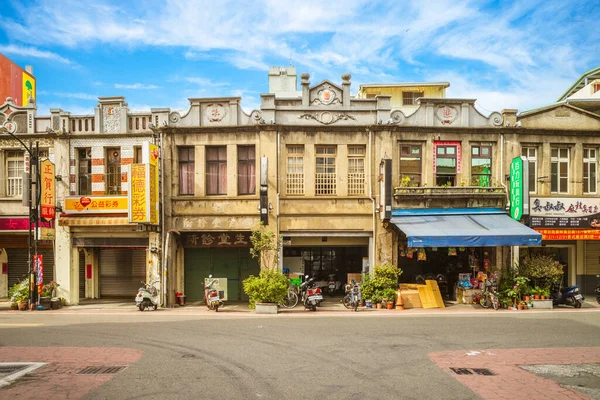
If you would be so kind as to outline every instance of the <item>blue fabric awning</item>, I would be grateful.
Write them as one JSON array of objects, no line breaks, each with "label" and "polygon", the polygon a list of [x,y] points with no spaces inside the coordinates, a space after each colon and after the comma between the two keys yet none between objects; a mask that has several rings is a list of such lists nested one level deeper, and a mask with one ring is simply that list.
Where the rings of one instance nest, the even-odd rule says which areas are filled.
[{"label": "blue fabric awning", "polygon": [[496,246],[536,246],[541,245],[542,235],[526,226],[510,218],[504,211],[497,209],[455,209],[451,210],[441,209],[394,210],[392,216],[391,223],[395,224],[408,237],[408,247],[473,247]]}]

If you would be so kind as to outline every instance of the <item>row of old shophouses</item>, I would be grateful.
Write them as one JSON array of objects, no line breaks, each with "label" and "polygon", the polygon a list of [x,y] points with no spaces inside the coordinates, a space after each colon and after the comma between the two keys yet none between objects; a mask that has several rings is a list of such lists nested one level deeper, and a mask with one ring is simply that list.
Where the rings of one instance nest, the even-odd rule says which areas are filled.
[{"label": "row of old shophouses", "polygon": [[[302,74],[298,92],[295,67],[269,70],[269,93],[261,95],[261,108],[248,114],[242,110],[239,97],[192,98],[185,113],[161,107],[142,112],[130,111],[124,97],[101,97],[93,114],[83,116],[52,108],[48,116],[37,115],[35,103],[19,108],[8,99],[0,108],[0,124],[26,143],[38,143],[41,158],[54,162],[56,219],[39,224],[39,254],[43,255],[44,281],[57,280],[60,295],[75,305],[83,299],[110,298],[132,299],[142,281],[154,282],[161,291],[163,304],[174,304],[176,292],[184,293],[189,301],[202,300],[204,279],[210,274],[225,279],[228,300],[244,300],[241,281],[261,268],[250,255],[250,232],[262,222],[284,238],[279,265],[286,271],[345,281],[346,274],[366,271],[387,262],[402,267],[402,281],[411,282],[418,274],[445,273],[451,284],[459,272],[470,272],[470,265],[509,267],[522,256],[536,252],[549,254],[566,267],[564,283],[580,284],[585,292],[592,292],[600,266],[600,204],[597,169],[600,146],[600,67],[585,74],[554,104],[530,111],[504,110],[485,115],[476,109],[474,99],[446,98],[447,82],[360,85],[351,96],[351,76],[344,73],[340,84],[327,80],[311,85],[309,74]],[[8,288],[28,273],[28,214],[21,200],[23,191],[22,172],[28,168],[28,154],[10,135],[0,134],[0,263],[0,297],[6,297]],[[529,212],[517,222],[508,215],[510,165],[514,158],[522,156],[528,168]],[[149,185],[139,189],[135,171],[142,171]],[[135,218],[141,198],[146,218]]]}]

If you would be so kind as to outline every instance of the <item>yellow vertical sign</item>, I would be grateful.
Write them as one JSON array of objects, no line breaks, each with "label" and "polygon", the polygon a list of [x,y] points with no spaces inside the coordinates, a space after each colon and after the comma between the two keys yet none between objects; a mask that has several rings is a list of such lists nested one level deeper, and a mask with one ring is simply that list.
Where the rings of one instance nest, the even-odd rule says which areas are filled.
[{"label": "yellow vertical sign", "polygon": [[29,98],[33,98],[35,101],[36,95],[36,82],[34,77],[25,72],[22,72],[22,105],[25,106],[29,104]]},{"label": "yellow vertical sign", "polygon": [[158,146],[149,142],[145,142],[142,151],[143,164],[149,164],[149,198],[150,224],[159,224],[158,212],[159,210],[159,173],[158,169],[159,151]]},{"label": "yellow vertical sign", "polygon": [[148,213],[148,199],[147,192],[148,194],[147,185],[148,181],[147,176],[147,165],[143,164],[132,164],[129,182],[130,190],[129,221],[133,223],[145,223],[149,222]]}]

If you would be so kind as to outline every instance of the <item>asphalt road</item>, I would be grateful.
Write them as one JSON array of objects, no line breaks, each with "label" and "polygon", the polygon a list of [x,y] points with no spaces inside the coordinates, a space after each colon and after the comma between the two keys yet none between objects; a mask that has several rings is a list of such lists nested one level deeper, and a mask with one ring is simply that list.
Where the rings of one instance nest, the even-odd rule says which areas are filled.
[{"label": "asphalt road", "polygon": [[600,347],[600,312],[560,312],[539,314],[523,312],[401,316],[397,317],[365,316],[350,312],[335,316],[319,316],[318,312],[293,316],[213,315],[209,316],[158,312],[112,314],[4,313],[0,316],[0,346],[66,346],[135,348],[144,351],[141,359],[85,395],[90,399],[254,399],[477,399],[477,395],[429,359],[427,354],[449,350],[478,350],[522,348]]}]

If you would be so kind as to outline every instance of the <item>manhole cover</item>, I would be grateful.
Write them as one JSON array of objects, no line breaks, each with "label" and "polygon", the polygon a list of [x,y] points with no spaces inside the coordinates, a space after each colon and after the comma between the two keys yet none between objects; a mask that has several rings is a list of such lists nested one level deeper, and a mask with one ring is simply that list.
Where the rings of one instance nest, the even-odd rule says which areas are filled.
[{"label": "manhole cover", "polygon": [[491,371],[491,370],[484,368],[457,368],[451,367],[453,368],[449,368],[457,375],[474,375],[493,376],[496,374]]},{"label": "manhole cover", "polygon": [[93,366],[91,367],[87,367],[79,371],[78,374],[113,374],[119,372],[127,367],[123,366]]}]

